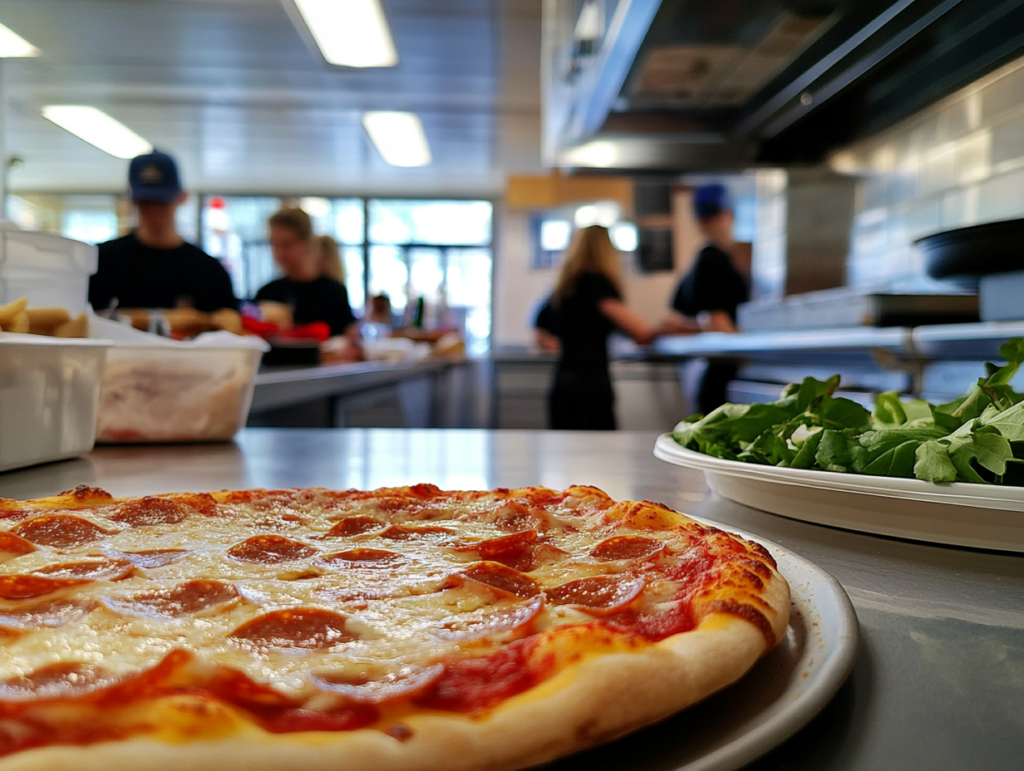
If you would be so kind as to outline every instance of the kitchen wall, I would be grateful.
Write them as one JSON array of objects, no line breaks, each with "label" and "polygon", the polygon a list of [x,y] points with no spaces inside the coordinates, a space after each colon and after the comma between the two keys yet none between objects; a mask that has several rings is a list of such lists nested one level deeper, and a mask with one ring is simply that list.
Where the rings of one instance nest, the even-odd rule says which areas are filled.
[{"label": "kitchen wall", "polygon": [[858,177],[854,221],[847,267],[847,283],[857,286],[883,286],[900,289],[929,289],[937,286],[925,276],[923,260],[911,241],[928,234],[981,223],[1024,216],[1024,58],[1004,67],[891,129],[837,152],[829,161],[834,170]]}]

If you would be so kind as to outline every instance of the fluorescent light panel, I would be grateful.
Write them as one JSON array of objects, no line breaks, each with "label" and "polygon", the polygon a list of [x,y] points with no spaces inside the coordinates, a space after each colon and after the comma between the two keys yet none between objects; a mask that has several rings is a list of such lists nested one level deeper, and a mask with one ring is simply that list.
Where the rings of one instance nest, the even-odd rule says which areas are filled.
[{"label": "fluorescent light panel", "polygon": [[27,41],[5,26],[0,23],[0,58],[34,57],[39,55],[40,51]]},{"label": "fluorescent light panel", "polygon": [[398,55],[380,0],[291,0],[295,6],[325,59],[333,65],[362,68],[375,67],[392,67],[398,64]]},{"label": "fluorescent light panel", "polygon": [[400,112],[365,112],[362,118],[363,125],[385,162],[391,165],[403,167],[416,167],[429,165],[432,161],[430,150],[420,119],[414,113]]},{"label": "fluorescent light panel", "polygon": [[109,154],[122,159],[131,159],[138,155],[151,152],[153,148],[150,143],[105,113],[91,106],[68,105],[53,105],[43,107],[42,112],[44,117],[64,129]]}]

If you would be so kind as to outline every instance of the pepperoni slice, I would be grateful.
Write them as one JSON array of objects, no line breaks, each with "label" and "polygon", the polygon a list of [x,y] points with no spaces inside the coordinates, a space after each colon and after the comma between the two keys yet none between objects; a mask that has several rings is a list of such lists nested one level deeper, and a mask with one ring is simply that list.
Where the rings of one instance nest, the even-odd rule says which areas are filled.
[{"label": "pepperoni slice", "polygon": [[[496,562],[481,562],[450,578],[455,579],[463,579],[479,583],[507,594],[525,598],[537,595],[541,591],[536,581],[520,572]],[[445,588],[454,584],[447,582]]]},{"label": "pepperoni slice", "polygon": [[34,571],[35,574],[57,577],[115,581],[123,579],[132,574],[134,567],[128,559],[116,559],[110,558],[47,566]]},{"label": "pepperoni slice", "polygon": [[575,580],[561,585],[547,592],[548,599],[556,605],[573,605],[595,615],[609,615],[622,611],[642,593],[645,583],[642,578],[626,579],[610,576],[594,576]]},{"label": "pepperoni slice", "polygon": [[117,552],[136,567],[150,569],[166,566],[184,557],[188,553],[186,549],[169,549],[149,550],[134,552]]},{"label": "pepperoni slice", "polygon": [[0,532],[0,559],[17,556],[35,551],[35,547],[31,542],[24,538],[8,532]]},{"label": "pepperoni slice", "polygon": [[27,509],[20,509],[0,508],[0,520],[21,521],[37,513],[36,511]]},{"label": "pepperoni slice", "polygon": [[0,682],[0,698],[11,701],[27,701],[60,697],[77,696],[100,689],[113,683],[114,679],[101,668],[95,665],[78,662],[62,662],[45,666],[23,675]]},{"label": "pepperoni slice", "polygon": [[346,630],[345,625],[347,617],[337,612],[322,609],[301,607],[275,610],[257,617],[241,625],[230,634],[232,638],[249,642],[260,647],[322,649],[357,639],[356,635]]},{"label": "pepperoni slice", "polygon": [[267,564],[273,564],[305,558],[317,553],[316,549],[304,543],[277,535],[259,535],[250,538],[234,546],[228,550],[228,554],[235,559],[248,562],[257,562]]},{"label": "pepperoni slice", "polygon": [[345,537],[359,535],[383,528],[385,523],[371,517],[365,516],[354,516],[342,520],[337,523],[328,531],[322,536],[323,538],[334,537]]},{"label": "pepperoni slice", "polygon": [[190,494],[182,494],[176,497],[180,503],[186,504],[198,512],[206,516],[217,516],[219,513],[218,505],[216,499],[208,493],[194,493]]},{"label": "pepperoni slice", "polygon": [[359,548],[328,555],[323,558],[326,562],[344,567],[392,568],[409,562],[409,559],[402,555],[392,551],[367,548]]},{"label": "pepperoni slice", "polygon": [[89,583],[89,579],[65,578],[55,578],[33,575],[9,575],[0,577],[0,599],[11,600],[29,599],[44,596],[70,587]]},{"label": "pepperoni slice", "polygon": [[364,676],[348,675],[341,673],[320,673],[311,675],[310,680],[318,687],[324,690],[344,695],[356,703],[376,705],[404,698],[411,699],[423,693],[433,685],[445,671],[443,665],[436,664],[426,667],[406,666],[399,670],[374,679]]},{"label": "pepperoni slice", "polygon": [[43,627],[57,627],[75,620],[83,616],[92,609],[92,605],[73,600],[57,599],[20,607],[15,610],[0,611],[0,628],[31,631]]},{"label": "pepperoni slice", "polygon": [[474,554],[483,560],[498,562],[517,570],[529,570],[533,568],[533,554],[537,533],[533,530],[525,530],[508,535],[470,543],[466,543],[453,547],[454,552]]},{"label": "pepperoni slice", "polygon": [[126,599],[105,598],[101,600],[110,610],[124,615],[150,617],[171,618],[197,613],[213,607],[238,600],[239,595],[234,586],[213,580],[194,580],[179,585],[167,591],[149,593]]},{"label": "pepperoni slice", "polygon": [[531,624],[545,606],[542,596],[538,596],[525,603],[499,609],[490,608],[454,616],[444,621],[439,629],[434,630],[434,634],[445,639],[469,640],[478,639],[496,634],[515,631],[528,632]]},{"label": "pepperoni slice", "polygon": [[164,524],[176,524],[186,520],[188,513],[186,507],[170,499],[146,496],[142,498],[129,501],[121,505],[116,513],[109,518],[113,521],[133,527],[149,526]]},{"label": "pepperoni slice", "polygon": [[501,563],[517,571],[528,572],[534,570],[541,564],[559,559],[567,553],[549,544],[536,542],[537,534],[536,530],[525,530],[505,536],[459,545],[451,548],[454,552],[478,555],[479,559]]},{"label": "pepperoni slice", "polygon": [[655,539],[639,536],[619,536],[607,539],[596,545],[590,553],[591,557],[604,561],[610,561],[632,559],[645,559],[665,551],[665,543]]},{"label": "pepperoni slice", "polygon": [[14,527],[11,532],[37,544],[60,549],[73,547],[94,542],[104,536],[112,533],[79,516],[66,514],[52,514],[36,517],[21,523]]},{"label": "pepperoni slice", "polygon": [[455,533],[453,529],[435,526],[413,526],[390,525],[379,536],[391,540],[411,540],[415,539],[438,540]]}]

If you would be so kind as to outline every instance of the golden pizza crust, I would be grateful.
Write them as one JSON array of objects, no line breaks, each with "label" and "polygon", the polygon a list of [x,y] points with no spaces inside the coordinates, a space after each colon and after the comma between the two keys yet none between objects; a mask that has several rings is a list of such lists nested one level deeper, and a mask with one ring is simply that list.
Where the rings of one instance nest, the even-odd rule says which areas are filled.
[{"label": "golden pizza crust", "polygon": [[[610,740],[663,719],[719,691],[742,677],[769,648],[765,629],[734,614],[716,612],[706,616],[697,628],[633,650],[587,655],[534,688],[509,699],[476,718],[454,713],[433,712],[410,715],[400,721],[410,732],[403,741],[373,727],[350,731],[271,734],[254,725],[243,726],[236,735],[224,739],[159,741],[150,737],[77,746],[54,746],[22,751],[0,760],[0,771],[101,771],[142,767],[152,771],[219,771],[229,768],[244,768],[248,771],[346,771],[365,768],[377,771],[503,771],[539,764]],[[776,642],[784,637],[789,619],[790,595],[788,584],[773,568],[756,596]],[[31,508],[82,507],[112,503],[113,499],[100,490],[84,489],[30,502]],[[645,516],[671,517],[667,509],[655,507],[641,510]]]}]

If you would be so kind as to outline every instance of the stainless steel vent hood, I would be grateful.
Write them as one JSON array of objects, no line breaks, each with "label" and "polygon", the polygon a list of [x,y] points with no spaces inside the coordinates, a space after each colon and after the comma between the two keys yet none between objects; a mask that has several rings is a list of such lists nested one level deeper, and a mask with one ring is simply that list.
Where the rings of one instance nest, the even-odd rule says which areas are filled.
[{"label": "stainless steel vent hood", "polygon": [[[549,165],[620,169],[722,170],[760,164],[790,165],[818,162],[832,149],[893,124],[1024,52],[1024,5],[1017,0],[764,0],[757,2],[735,0],[547,0],[544,21],[545,153]],[[586,26],[579,23],[581,14],[588,14]]]}]

